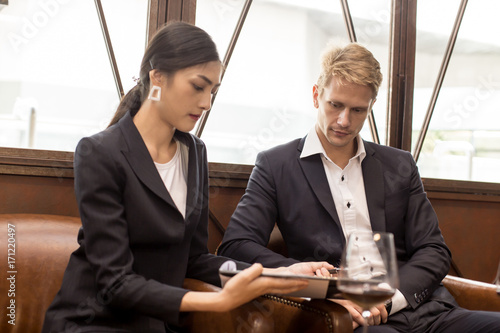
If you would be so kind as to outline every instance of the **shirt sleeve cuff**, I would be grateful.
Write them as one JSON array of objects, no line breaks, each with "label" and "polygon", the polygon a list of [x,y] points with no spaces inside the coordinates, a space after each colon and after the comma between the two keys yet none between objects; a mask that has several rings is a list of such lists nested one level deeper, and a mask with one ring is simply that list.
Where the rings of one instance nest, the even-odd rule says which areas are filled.
[{"label": "shirt sleeve cuff", "polygon": [[408,306],[408,303],[406,299],[402,293],[398,290],[397,289],[392,299],[392,305],[391,312],[388,314],[390,315],[394,314]]}]

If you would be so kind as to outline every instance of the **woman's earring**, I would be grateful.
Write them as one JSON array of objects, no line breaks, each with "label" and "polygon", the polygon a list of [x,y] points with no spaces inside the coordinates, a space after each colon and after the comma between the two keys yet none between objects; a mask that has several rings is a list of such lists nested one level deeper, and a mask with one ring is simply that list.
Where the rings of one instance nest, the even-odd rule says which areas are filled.
[{"label": "woman's earring", "polygon": [[161,92],[161,88],[162,87],[153,85],[149,92],[148,99],[155,101],[160,101]]}]

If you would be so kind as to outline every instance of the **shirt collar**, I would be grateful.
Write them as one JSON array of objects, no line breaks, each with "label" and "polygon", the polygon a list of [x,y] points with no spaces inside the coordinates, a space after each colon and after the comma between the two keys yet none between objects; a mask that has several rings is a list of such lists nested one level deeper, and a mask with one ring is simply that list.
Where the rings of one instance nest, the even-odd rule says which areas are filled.
[{"label": "shirt collar", "polygon": [[[301,153],[300,158],[304,158],[313,155],[317,154],[321,154],[328,159],[328,157],[321,143],[316,131],[315,127],[312,127],[305,139],[304,145]],[[356,153],[350,160],[354,159],[359,158],[359,162],[362,162],[366,155],[366,153],[363,141],[359,133],[356,138],[358,144]]]}]

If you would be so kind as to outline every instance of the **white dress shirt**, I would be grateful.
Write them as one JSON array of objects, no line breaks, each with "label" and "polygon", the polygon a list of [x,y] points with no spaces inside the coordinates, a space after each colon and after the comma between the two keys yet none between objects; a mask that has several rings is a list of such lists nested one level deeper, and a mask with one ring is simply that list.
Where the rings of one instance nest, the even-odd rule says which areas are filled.
[{"label": "white dress shirt", "polygon": [[[349,235],[354,231],[372,231],[367,203],[361,164],[366,155],[364,144],[359,134],[355,139],[357,142],[357,151],[354,156],[350,159],[346,167],[342,169],[338,166],[328,157],[318,136],[314,127],[308,132],[300,158],[320,154],[331,193],[345,238],[348,239]],[[379,265],[380,257],[376,256],[374,251],[365,251],[370,248],[368,244],[359,244],[359,256],[360,266],[369,261],[373,267],[374,274],[381,270]],[[408,304],[401,292],[398,289],[392,299],[393,303],[391,313],[392,314],[406,307]]]},{"label": "white dress shirt", "polygon": [[346,167],[342,169],[333,162],[327,155],[314,128],[312,128],[306,138],[302,152],[300,156],[302,158],[316,154],[320,154],[336,209],[346,239],[354,230],[364,230],[371,231],[370,219],[367,205],[362,172],[361,163],[366,155],[363,143],[359,135],[357,136],[358,148],[355,156],[350,159]]}]

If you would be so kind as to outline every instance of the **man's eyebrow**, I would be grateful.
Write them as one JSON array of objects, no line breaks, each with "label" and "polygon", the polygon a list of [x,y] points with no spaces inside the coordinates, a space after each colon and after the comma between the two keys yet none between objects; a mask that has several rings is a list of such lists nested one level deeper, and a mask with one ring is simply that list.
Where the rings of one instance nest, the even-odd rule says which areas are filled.
[{"label": "man's eyebrow", "polygon": [[[354,109],[360,109],[367,110],[369,109],[369,105],[365,106],[361,106],[362,105],[358,106],[353,106],[349,108]],[[344,102],[333,99],[332,99],[328,102],[338,104],[343,106],[347,105]]]},{"label": "man's eyebrow", "polygon": [[[213,82],[207,77],[203,75],[199,74],[197,76],[205,81],[210,85],[213,85]],[[220,83],[219,83],[214,86],[216,87],[220,86]]]}]

